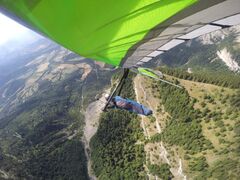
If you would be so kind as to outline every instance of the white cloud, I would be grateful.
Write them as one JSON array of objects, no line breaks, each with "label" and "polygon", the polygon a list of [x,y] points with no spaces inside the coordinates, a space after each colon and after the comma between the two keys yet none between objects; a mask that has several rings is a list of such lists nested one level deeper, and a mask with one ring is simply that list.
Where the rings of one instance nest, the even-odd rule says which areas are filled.
[{"label": "white cloud", "polygon": [[8,41],[15,38],[26,34],[29,30],[23,26],[14,21],[0,13],[0,45],[3,44]]}]

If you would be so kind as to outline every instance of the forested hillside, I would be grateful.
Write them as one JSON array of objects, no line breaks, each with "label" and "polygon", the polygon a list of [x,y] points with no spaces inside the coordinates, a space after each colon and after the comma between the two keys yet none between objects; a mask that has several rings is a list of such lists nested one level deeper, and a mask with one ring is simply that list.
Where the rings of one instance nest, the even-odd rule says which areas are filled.
[{"label": "forested hillside", "polygon": [[[101,114],[99,127],[96,133],[91,140],[90,146],[91,148],[91,155],[93,163],[93,169],[96,176],[100,179],[145,179],[144,167],[143,166],[145,159],[144,147],[141,141],[144,139],[143,136],[139,121],[139,117],[135,114],[130,113],[123,110],[111,109]],[[122,96],[133,99],[135,98],[132,79],[134,77],[131,75],[127,81],[122,91]]]},{"label": "forested hillside", "polygon": [[163,73],[169,75],[183,79],[206,83],[213,84],[224,87],[234,88],[236,89],[240,88],[240,75],[238,74],[220,73],[212,72],[208,71],[204,72],[204,73],[200,71],[192,73],[189,73],[180,68],[174,68],[162,67],[158,67],[158,71],[159,70]]},{"label": "forested hillside", "polygon": [[166,79],[183,87],[182,89],[159,82],[139,77],[135,82],[137,85],[141,78],[142,90],[137,90],[140,95],[140,101],[150,106],[154,111],[153,117],[145,118],[142,127],[146,132],[147,138],[145,145],[145,152],[147,155],[148,167],[146,171],[150,179],[162,178],[163,179],[226,179],[238,179],[240,173],[239,138],[239,133],[240,111],[239,107],[240,86],[239,31],[239,26],[210,34],[209,34],[180,45],[166,53],[160,55],[146,65],[158,69],[164,74]]},{"label": "forested hillside", "polygon": [[[93,101],[96,95],[101,92],[110,83],[110,79],[112,72],[107,69],[107,71],[100,65],[96,64],[90,60],[82,58],[54,44],[41,40],[38,45],[47,48],[43,51],[41,50],[32,55],[28,56],[27,52],[20,57],[26,60],[19,62],[17,68],[12,69],[12,63],[5,64],[5,68],[11,68],[7,76],[2,76],[0,90],[0,177],[9,179],[88,179],[87,162],[84,143],[82,142],[83,130],[85,123],[84,112],[89,103]],[[15,61],[19,60],[16,57]]]},{"label": "forested hillside", "polygon": [[[91,141],[91,152],[93,164],[92,167],[98,179],[116,179],[120,178],[127,179],[180,179],[184,178],[197,179],[237,179],[239,172],[240,157],[239,154],[239,137],[238,128],[240,120],[239,102],[240,91],[237,85],[238,79],[233,79],[229,83],[225,80],[217,81],[210,81],[217,78],[212,74],[209,76],[201,76],[201,79],[193,74],[186,73],[183,71],[170,71],[174,73],[170,76],[165,74],[166,79],[182,86],[183,90],[161,82],[138,76],[132,82],[128,80],[127,88],[122,95],[125,97],[136,99],[132,92],[133,85],[138,94],[138,101],[149,107],[154,111],[153,116],[145,118],[120,110],[110,110],[102,114],[99,127],[97,132]],[[168,68],[165,72],[170,72]]]},{"label": "forested hillside", "polygon": [[[156,117],[159,118],[164,115],[163,112],[167,112],[170,116],[165,117],[161,123],[162,130],[161,133],[153,133],[147,142],[154,147],[154,144],[162,142],[165,146],[168,152],[169,164],[172,168],[176,166],[177,160],[180,156],[183,172],[188,178],[195,179],[206,179],[210,178],[217,179],[237,179],[239,172],[239,162],[240,164],[238,125],[240,121],[240,112],[237,106],[240,102],[238,97],[240,92],[239,89],[235,89],[225,88],[204,83],[200,83],[193,81],[179,79],[168,75],[167,79],[180,84],[185,89],[181,89],[158,82],[147,83],[146,87],[149,89],[146,91],[154,94],[155,98],[159,99],[159,105],[157,108]],[[153,156],[158,156],[158,151],[149,149]],[[152,160],[156,166],[162,164],[156,160]],[[151,118],[147,123],[150,128]],[[151,133],[155,131],[148,128]],[[169,170],[165,168],[166,174]],[[153,169],[152,164],[149,169]]]},{"label": "forested hillside", "polygon": [[[75,78],[74,76],[55,86],[56,87],[50,86],[41,93],[31,98],[17,107],[15,111],[9,114],[8,116],[1,119],[1,144],[3,156],[1,161],[1,169],[16,177],[29,178],[48,178],[46,179],[61,177],[75,177],[76,173],[83,179],[87,177],[85,161],[86,161],[82,143],[76,139],[81,137],[84,124],[84,118],[79,111],[80,105],[79,107],[80,98],[78,92],[78,83],[72,84],[79,74],[75,74]],[[17,163],[13,169],[12,163]],[[70,83],[72,87],[66,88]]]}]

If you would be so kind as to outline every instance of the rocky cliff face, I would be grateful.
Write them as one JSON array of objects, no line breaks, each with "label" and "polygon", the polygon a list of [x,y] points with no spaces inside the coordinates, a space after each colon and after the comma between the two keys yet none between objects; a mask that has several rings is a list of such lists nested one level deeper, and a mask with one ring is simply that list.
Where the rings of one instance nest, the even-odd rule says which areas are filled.
[{"label": "rocky cliff face", "polygon": [[235,40],[233,41],[239,42],[240,30],[240,25],[236,26],[226,29],[218,31],[213,32],[205,35],[198,38],[198,42],[199,40],[203,45],[214,44],[219,43],[226,38],[231,34],[231,35],[235,37],[234,38]]},{"label": "rocky cliff face", "polygon": [[191,68],[191,72],[208,71],[212,71],[212,70],[221,72],[230,73],[239,73],[240,61],[239,50],[240,52],[240,26],[236,26],[231,28],[218,31],[205,35],[178,46],[168,52],[157,57],[147,65],[151,67],[155,67],[161,65],[166,65],[172,67],[176,67],[185,69],[187,71],[188,68]]}]

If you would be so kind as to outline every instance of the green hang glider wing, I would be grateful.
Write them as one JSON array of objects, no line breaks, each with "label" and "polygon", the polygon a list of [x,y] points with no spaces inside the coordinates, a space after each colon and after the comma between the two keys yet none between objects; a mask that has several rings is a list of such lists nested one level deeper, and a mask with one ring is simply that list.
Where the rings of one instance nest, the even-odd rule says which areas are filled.
[{"label": "green hang glider wing", "polygon": [[240,0],[0,0],[0,11],[21,23],[59,43],[63,46],[82,56],[117,66],[128,68],[141,65],[147,62],[153,58],[188,40],[219,29],[235,25],[240,22]]},{"label": "green hang glider wing", "polygon": [[137,67],[138,73],[139,73],[146,76],[153,78],[158,80],[159,79],[163,77],[163,74],[162,73],[155,70],[152,70],[147,68],[143,68],[139,67],[138,69]]},{"label": "green hang glider wing", "polygon": [[166,20],[180,11],[190,6],[199,0],[113,0],[0,0],[0,7],[2,12],[13,18],[14,18],[23,23],[35,31],[39,32],[69,49],[77,53],[82,56],[90,58],[94,60],[102,61],[116,66],[120,65],[128,50],[134,45],[144,38],[145,35],[153,28]]},{"label": "green hang glider wing", "polygon": [[165,80],[164,81],[164,77],[162,73],[162,72],[155,70],[150,69],[148,68],[136,67],[132,67],[130,70],[133,72],[152,78],[156,80],[161,81],[163,82],[179,88],[183,88],[179,85],[175,84],[172,82]]}]

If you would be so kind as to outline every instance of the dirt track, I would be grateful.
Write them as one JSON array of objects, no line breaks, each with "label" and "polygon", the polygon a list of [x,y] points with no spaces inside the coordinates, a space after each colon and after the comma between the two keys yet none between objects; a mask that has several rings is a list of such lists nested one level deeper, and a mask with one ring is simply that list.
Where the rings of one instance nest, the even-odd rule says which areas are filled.
[{"label": "dirt track", "polygon": [[105,102],[104,95],[106,93],[103,93],[100,99],[90,103],[86,109],[85,114],[85,126],[84,130],[83,141],[85,145],[85,153],[87,158],[88,164],[88,173],[91,180],[93,180],[97,179],[94,175],[91,168],[90,153],[90,149],[89,145],[90,141],[93,136],[97,131],[99,123],[99,118],[103,108],[105,104],[103,103]]}]

